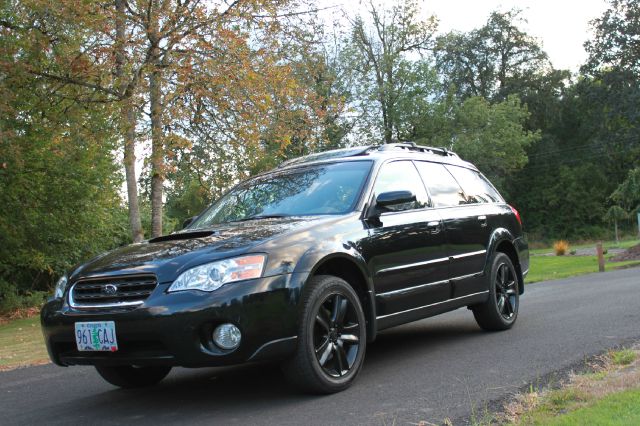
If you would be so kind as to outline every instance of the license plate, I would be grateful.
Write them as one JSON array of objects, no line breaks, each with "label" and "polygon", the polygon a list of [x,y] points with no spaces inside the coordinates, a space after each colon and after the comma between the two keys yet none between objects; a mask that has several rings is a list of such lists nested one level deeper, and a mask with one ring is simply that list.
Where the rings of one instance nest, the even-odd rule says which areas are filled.
[{"label": "license plate", "polygon": [[101,322],[75,322],[75,335],[78,351],[105,351],[114,352],[118,350],[118,346],[116,336],[115,323],[112,321],[105,321]]}]

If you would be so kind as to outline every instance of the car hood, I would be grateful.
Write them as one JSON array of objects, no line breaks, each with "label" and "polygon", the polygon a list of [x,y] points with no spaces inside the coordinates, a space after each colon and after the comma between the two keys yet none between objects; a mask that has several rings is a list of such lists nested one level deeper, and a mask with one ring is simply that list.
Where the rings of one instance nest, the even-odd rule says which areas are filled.
[{"label": "car hood", "polygon": [[282,235],[289,234],[328,220],[335,220],[335,217],[293,217],[256,220],[224,224],[209,228],[194,231],[186,230],[140,243],[122,247],[103,254],[87,262],[75,270],[71,276],[74,281],[80,278],[89,277],[152,273],[157,275],[159,282],[173,281],[181,272],[191,267],[208,262],[245,253],[255,246]]}]

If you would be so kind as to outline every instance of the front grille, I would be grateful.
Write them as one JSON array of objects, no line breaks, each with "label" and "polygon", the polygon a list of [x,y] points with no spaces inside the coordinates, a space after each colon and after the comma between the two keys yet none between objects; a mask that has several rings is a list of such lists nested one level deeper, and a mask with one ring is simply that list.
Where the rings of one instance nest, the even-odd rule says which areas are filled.
[{"label": "front grille", "polygon": [[157,285],[157,281],[154,275],[135,275],[137,276],[114,277],[79,280],[71,288],[69,296],[69,302],[72,307],[77,308],[93,308],[134,307],[143,303],[149,296]]}]

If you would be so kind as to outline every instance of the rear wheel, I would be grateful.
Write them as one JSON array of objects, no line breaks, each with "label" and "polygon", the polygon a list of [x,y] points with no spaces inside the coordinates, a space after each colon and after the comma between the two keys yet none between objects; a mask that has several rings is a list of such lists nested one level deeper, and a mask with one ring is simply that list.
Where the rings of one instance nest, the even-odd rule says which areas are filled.
[{"label": "rear wheel", "polygon": [[152,386],[158,383],[167,376],[172,367],[164,366],[136,367],[137,366],[94,366],[103,379],[116,386],[123,388],[135,388]]},{"label": "rear wheel", "polygon": [[519,306],[519,288],[517,275],[513,264],[508,256],[505,253],[497,252],[492,263],[489,286],[490,297],[485,303],[471,307],[475,318],[479,326],[483,329],[493,331],[511,329],[517,318]]},{"label": "rear wheel", "polygon": [[359,299],[353,288],[342,279],[332,276],[316,276],[311,279],[302,302],[302,309],[299,327],[298,344],[295,355],[281,366],[288,380],[303,390],[315,393],[333,393],[346,389],[354,380],[362,367],[366,345],[366,327],[364,313]]}]

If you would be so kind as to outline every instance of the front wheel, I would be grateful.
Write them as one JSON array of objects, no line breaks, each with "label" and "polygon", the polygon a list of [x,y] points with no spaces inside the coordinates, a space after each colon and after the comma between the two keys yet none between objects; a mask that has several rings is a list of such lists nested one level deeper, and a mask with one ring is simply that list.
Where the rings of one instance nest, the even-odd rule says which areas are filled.
[{"label": "front wheel", "polygon": [[314,393],[336,393],[349,387],[361,369],[366,348],[366,326],[364,313],[358,295],[348,283],[336,276],[315,276],[310,280],[302,302],[297,349],[293,357],[282,365],[283,371],[290,382],[302,389]]},{"label": "front wheel", "polygon": [[123,388],[135,388],[152,386],[158,383],[167,376],[172,367],[164,366],[136,367],[137,366],[94,366],[103,379],[113,385]]},{"label": "front wheel", "polygon": [[492,264],[491,272],[489,278],[489,298],[485,303],[471,307],[475,318],[479,326],[485,330],[494,331],[505,330],[511,328],[517,319],[519,306],[519,288],[517,275],[513,264],[510,259],[506,254],[498,252],[494,258]]}]

